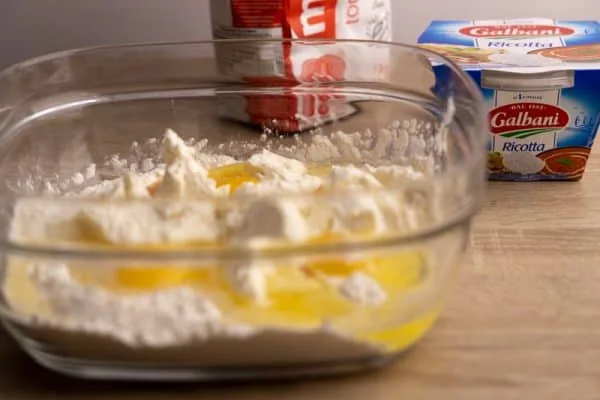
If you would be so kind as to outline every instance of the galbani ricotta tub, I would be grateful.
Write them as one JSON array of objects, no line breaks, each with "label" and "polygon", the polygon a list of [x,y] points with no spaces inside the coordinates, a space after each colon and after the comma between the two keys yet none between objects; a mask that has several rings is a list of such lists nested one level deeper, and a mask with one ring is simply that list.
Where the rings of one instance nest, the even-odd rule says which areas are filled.
[{"label": "galbani ricotta tub", "polygon": [[[420,46],[449,57],[463,67],[480,86],[489,107],[489,151],[488,166],[490,179],[524,181],[553,180],[578,180],[582,178],[592,145],[600,125],[600,23],[596,21],[557,21],[545,18],[467,21],[433,21],[419,39]],[[436,73],[444,73],[444,67],[436,67]]]}]

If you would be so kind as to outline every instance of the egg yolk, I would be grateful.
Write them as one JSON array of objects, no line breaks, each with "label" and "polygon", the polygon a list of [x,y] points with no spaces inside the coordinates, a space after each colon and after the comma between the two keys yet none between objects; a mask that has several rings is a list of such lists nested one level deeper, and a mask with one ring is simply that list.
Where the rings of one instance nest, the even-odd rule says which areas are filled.
[{"label": "egg yolk", "polygon": [[233,192],[240,186],[245,183],[259,183],[261,170],[248,163],[237,163],[215,168],[210,170],[208,176],[216,182],[217,187],[228,185],[230,186],[230,191]]},{"label": "egg yolk", "polygon": [[146,267],[122,267],[117,270],[114,277],[115,284],[122,290],[131,291],[150,291],[179,286],[189,286],[216,293],[232,308],[239,308],[244,318],[255,323],[266,318],[272,323],[279,321],[315,322],[352,312],[352,304],[339,295],[335,287],[328,282],[328,278],[343,279],[357,272],[365,273],[380,283],[383,289],[392,294],[419,284],[423,277],[423,261],[418,254],[407,253],[392,255],[388,257],[373,257],[365,260],[349,261],[338,259],[326,259],[309,263],[301,267],[283,266],[276,267],[266,277],[266,295],[268,302],[260,305],[253,299],[239,293],[227,278],[225,268],[221,267],[189,267],[177,266],[150,268]]}]

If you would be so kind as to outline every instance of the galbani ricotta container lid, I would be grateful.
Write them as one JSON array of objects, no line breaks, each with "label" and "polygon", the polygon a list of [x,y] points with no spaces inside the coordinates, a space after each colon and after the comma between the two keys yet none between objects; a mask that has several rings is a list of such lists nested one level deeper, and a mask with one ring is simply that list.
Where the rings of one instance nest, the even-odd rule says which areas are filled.
[{"label": "galbani ricotta container lid", "polygon": [[523,19],[456,21],[433,21],[418,40],[420,46],[450,58],[466,70],[490,70],[532,74],[551,71],[580,70],[600,70],[600,21],[563,21],[546,18],[521,18]]}]

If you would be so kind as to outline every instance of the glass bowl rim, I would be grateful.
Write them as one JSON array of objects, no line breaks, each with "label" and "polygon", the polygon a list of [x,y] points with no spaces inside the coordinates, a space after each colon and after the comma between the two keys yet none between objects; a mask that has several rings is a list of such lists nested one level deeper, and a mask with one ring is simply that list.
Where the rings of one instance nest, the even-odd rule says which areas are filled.
[{"label": "glass bowl rim", "polygon": [[[325,254],[349,249],[353,252],[387,248],[415,244],[434,237],[458,226],[474,216],[482,204],[482,196],[477,193],[478,198],[467,208],[452,218],[445,218],[442,222],[405,234],[392,234],[382,237],[376,236],[367,240],[356,240],[352,237],[341,242],[318,244],[303,244],[291,243],[281,246],[256,249],[249,246],[228,246],[214,250],[208,250],[202,247],[179,250],[153,251],[133,249],[74,247],[65,248],[14,243],[9,240],[0,240],[0,251],[12,254],[20,254],[29,256],[79,258],[92,259],[100,261],[117,257],[132,260],[148,259],[183,260],[193,258],[199,261],[206,260],[222,259],[254,258],[262,260],[273,258],[301,256],[317,253]],[[269,39],[237,38],[194,41],[165,41],[128,43],[112,45],[91,46],[54,52],[19,62],[0,71],[0,80],[23,69],[45,62],[66,58],[73,55],[93,53],[99,51],[114,51],[132,49],[180,47],[181,46],[202,46],[209,47],[219,44],[269,43],[330,44],[338,43],[376,45],[413,51],[428,58],[442,61],[461,82],[465,90],[473,100],[482,117],[477,120],[483,125],[483,96],[473,80],[453,61],[447,57],[416,45],[394,42],[370,40],[305,38],[301,39]],[[486,154],[482,151],[480,155],[452,165],[443,172],[427,179],[430,182],[447,179],[458,173],[466,174],[479,166]],[[334,197],[343,195],[344,190],[315,195],[306,193],[275,195],[279,198],[317,198],[317,196]],[[34,197],[48,201],[64,203],[72,202],[85,203],[96,203],[90,199],[77,199],[60,197],[26,196],[15,196],[18,198]],[[404,184],[360,192],[371,195],[405,189]],[[481,134],[481,139],[474,144],[483,147],[486,137]],[[201,202],[216,202],[224,199],[202,199]],[[226,199],[226,201],[242,201],[244,197],[238,199]],[[147,202],[156,204],[152,199]]]},{"label": "glass bowl rim", "polygon": [[441,60],[450,67],[457,75],[461,77],[476,97],[481,96],[478,88],[468,77],[467,73],[455,62],[446,56],[435,52],[419,45],[395,41],[387,41],[363,39],[341,39],[311,38],[225,38],[223,39],[172,41],[149,41],[131,42],[116,44],[96,45],[60,50],[25,59],[0,70],[0,79],[17,70],[47,61],[57,60],[72,55],[90,53],[97,51],[107,51],[124,49],[163,48],[185,46],[212,46],[216,44],[255,43],[295,43],[304,44],[309,43],[332,44],[338,43],[357,44],[370,44],[414,51]]}]

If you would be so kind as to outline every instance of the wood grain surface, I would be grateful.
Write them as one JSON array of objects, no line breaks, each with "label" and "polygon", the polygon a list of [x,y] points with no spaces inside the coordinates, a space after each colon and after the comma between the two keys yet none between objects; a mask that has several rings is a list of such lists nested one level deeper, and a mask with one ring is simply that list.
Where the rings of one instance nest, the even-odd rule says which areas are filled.
[{"label": "wood grain surface", "polygon": [[584,179],[577,183],[490,183],[487,204],[477,219],[472,239],[472,253],[443,317],[424,341],[396,365],[373,373],[333,379],[266,384],[214,385],[131,385],[76,381],[54,375],[33,364],[6,335],[0,333],[0,399],[13,400],[61,399],[94,400],[221,399],[225,400],[300,399],[390,400],[403,399],[485,400],[540,399],[583,400],[600,398],[600,153],[595,151]]}]

